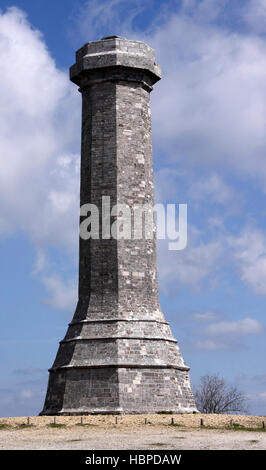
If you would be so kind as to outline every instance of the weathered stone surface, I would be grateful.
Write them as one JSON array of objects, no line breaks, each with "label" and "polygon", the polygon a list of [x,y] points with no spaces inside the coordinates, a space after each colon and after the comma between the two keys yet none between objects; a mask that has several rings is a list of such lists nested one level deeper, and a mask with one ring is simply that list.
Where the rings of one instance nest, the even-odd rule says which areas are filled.
[{"label": "weathered stone surface", "polygon": [[[60,345],[55,361],[51,369],[46,399],[42,414],[123,413],[190,412],[196,411],[188,374],[189,368],[185,365],[177,343],[161,310],[158,299],[156,250],[156,234],[154,225],[152,238],[134,240],[98,239],[80,240],[79,281],[79,298],[75,314],[64,339]],[[82,131],[80,204],[93,203],[101,210],[102,196],[110,196],[110,206],[124,202],[130,206],[148,204],[152,207],[154,198],[150,109],[150,92],[154,83],[160,79],[161,69],[155,62],[153,50],[144,43],[116,37],[111,37],[86,44],[76,54],[76,64],[70,68],[71,81],[79,85],[82,96]]]}]

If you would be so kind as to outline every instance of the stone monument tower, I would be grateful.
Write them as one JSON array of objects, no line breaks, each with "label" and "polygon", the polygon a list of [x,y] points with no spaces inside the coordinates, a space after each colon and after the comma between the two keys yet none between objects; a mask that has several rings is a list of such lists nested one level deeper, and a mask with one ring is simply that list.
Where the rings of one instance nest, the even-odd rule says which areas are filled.
[{"label": "stone monument tower", "polygon": [[104,210],[102,206],[103,196],[110,196],[110,205],[127,204],[131,209],[134,204],[153,204],[153,176],[150,108],[150,94],[152,87],[160,78],[160,67],[155,63],[154,52],[149,46],[142,42],[111,36],[98,41],[86,43],[76,54],[76,63],[70,68],[70,79],[77,84],[82,95],[82,127],[80,204],[95,204],[100,210],[100,238],[80,239],[79,278],[79,298],[76,311],[58,351],[55,361],[51,369],[43,415],[61,415],[103,413],[121,414],[126,413],[195,412],[196,408],[191,390],[188,371],[175,340],[161,310],[158,300],[155,227],[153,223],[153,236],[148,239],[119,239],[107,233],[101,223]]}]

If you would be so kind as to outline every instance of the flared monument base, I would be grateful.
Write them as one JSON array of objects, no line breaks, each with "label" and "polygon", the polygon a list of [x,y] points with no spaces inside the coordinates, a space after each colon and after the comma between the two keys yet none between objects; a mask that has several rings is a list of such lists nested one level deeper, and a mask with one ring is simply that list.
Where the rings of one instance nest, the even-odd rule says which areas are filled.
[{"label": "flared monument base", "polygon": [[98,414],[145,414],[168,413],[190,413],[197,412],[190,386],[188,371],[169,367],[158,367],[146,368],[140,367],[111,367],[89,368],[62,368],[51,372],[45,406],[40,415],[75,415]]}]

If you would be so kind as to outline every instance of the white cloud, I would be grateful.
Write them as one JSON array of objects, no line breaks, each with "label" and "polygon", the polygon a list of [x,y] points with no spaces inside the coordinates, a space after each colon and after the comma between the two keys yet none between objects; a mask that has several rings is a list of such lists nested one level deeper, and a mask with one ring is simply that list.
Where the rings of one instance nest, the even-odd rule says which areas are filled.
[{"label": "white cloud", "polygon": [[263,392],[258,394],[259,399],[264,400],[262,401],[266,401],[266,392]]},{"label": "white cloud", "polygon": [[79,149],[80,123],[80,104],[78,94],[69,81],[67,73],[57,68],[47,49],[41,34],[32,28],[23,12],[13,6],[4,13],[0,13],[0,96],[1,105],[0,122],[0,228],[2,236],[21,229],[32,239],[39,250],[42,244],[58,244],[72,251],[77,251],[78,190]]},{"label": "white cloud", "polygon": [[246,23],[250,28],[253,33],[266,33],[266,0],[248,0],[244,7],[242,12],[243,18]]},{"label": "white cloud", "polygon": [[[90,33],[94,39],[99,39],[101,31],[122,34],[129,38],[144,40],[154,48],[157,61],[162,65],[163,77],[152,93],[153,138],[156,152],[162,151],[164,167],[156,171],[157,200],[164,201],[175,198],[179,203],[184,194],[197,202],[202,200],[223,204],[228,212],[241,198],[235,189],[226,182],[226,174],[255,178],[266,189],[266,166],[265,161],[266,141],[264,104],[266,100],[266,83],[265,79],[266,61],[265,50],[266,38],[230,26],[229,22],[217,21],[231,5],[229,1],[204,0],[200,2],[189,0],[179,2],[181,9],[174,11],[173,5],[155,13],[155,2],[150,1],[151,13],[151,23],[144,33],[134,28],[136,16],[142,14],[143,4],[136,1],[131,2],[129,16],[124,15],[126,4],[124,0],[111,1],[88,1],[80,16],[79,26],[82,35]],[[211,274],[216,273],[223,264],[225,251],[227,258],[234,256],[229,247],[236,250],[226,237],[225,221],[215,214],[207,222],[211,228],[224,233],[218,238],[203,241],[189,230],[188,247],[182,252],[168,253],[167,243],[159,242],[159,270],[161,286],[182,284],[197,285]],[[240,263],[241,279],[253,286],[256,292],[265,292],[266,263],[260,258],[257,265],[248,261]],[[264,10],[265,2],[252,0],[249,7],[256,6],[256,19]],[[235,5],[240,23],[246,19],[246,8]]]},{"label": "white cloud", "polygon": [[234,256],[237,262],[240,272],[241,279],[246,283],[251,286],[255,293],[266,295],[266,238],[264,233],[255,228],[247,228],[237,237],[229,237],[228,240],[234,251]]},{"label": "white cloud", "polygon": [[27,389],[23,390],[21,390],[20,395],[21,398],[31,399],[33,396],[33,392],[31,390]]},{"label": "white cloud", "polygon": [[183,285],[189,285],[196,289],[200,288],[201,282],[211,274],[213,280],[218,270],[223,263],[224,248],[222,243],[218,240],[206,242],[201,242],[200,237],[201,233],[194,227],[188,224],[188,243],[186,249],[179,251],[168,251],[168,244],[169,240],[158,240],[158,247],[159,273],[160,286],[164,291],[172,288],[176,289]]},{"label": "white cloud", "polygon": [[244,348],[243,338],[252,335],[265,334],[265,326],[260,322],[253,318],[248,317],[233,321],[227,320],[219,321],[219,315],[213,316],[211,312],[206,312],[206,314],[198,315],[198,319],[196,315],[192,316],[197,320],[203,323],[210,323],[199,328],[195,332],[195,340],[191,346],[195,350],[211,350],[215,351],[222,350],[240,350]]},{"label": "white cloud", "polygon": [[[103,1],[88,1],[82,10],[77,28],[83,39],[88,39],[88,30],[94,39],[99,39],[102,31],[123,34],[127,37],[146,41],[155,49],[157,60],[162,64],[163,78],[155,87],[152,97],[153,136],[156,147],[163,151],[166,165],[170,161],[183,169],[195,167],[229,171],[239,175],[245,174],[249,177],[258,177],[266,188],[266,166],[264,157],[266,148],[265,121],[263,104],[266,100],[266,83],[265,79],[266,59],[265,52],[266,38],[238,31],[236,27],[230,29],[230,21],[215,22],[230,8],[230,1],[204,0],[200,2],[193,0],[180,1],[181,10],[167,4],[161,11],[152,0],[149,5],[151,22],[145,33],[136,29],[136,18],[143,14],[143,2],[132,1],[127,15],[126,10],[128,3],[123,0],[115,0],[109,2]],[[251,0],[249,10],[257,12],[255,17],[260,17],[265,10],[265,0]],[[245,8],[236,7],[239,21],[245,19]],[[225,202],[230,195],[223,186],[220,198]]]},{"label": "white cloud", "polygon": [[[165,166],[170,162],[183,170],[201,169],[230,171],[237,175],[259,178],[264,189],[266,188],[266,166],[264,157],[266,148],[264,105],[266,98],[266,83],[265,79],[266,59],[265,52],[266,38],[238,31],[236,27],[230,29],[230,21],[214,22],[231,6],[229,1],[204,0],[200,2],[193,0],[180,1],[180,11],[167,4],[161,11],[152,0],[149,5],[151,22],[145,33],[135,29],[136,18],[143,14],[143,3],[136,1],[131,2],[128,15],[125,14],[128,2],[121,0],[111,1],[88,1],[82,11],[77,28],[84,39],[91,39],[87,36],[89,30],[93,39],[99,39],[102,31],[123,34],[129,38],[144,40],[155,49],[157,61],[162,64],[163,78],[155,87],[152,97],[153,138],[156,148],[163,151]],[[224,181],[217,179],[220,189],[220,202],[226,203],[232,195]],[[251,0],[250,11],[257,4],[258,18],[265,9],[265,1]],[[238,5],[237,11],[239,22],[243,21],[246,10]],[[219,202],[219,192],[215,198]],[[213,177],[209,184],[213,184]]]},{"label": "white cloud", "polygon": [[158,170],[154,173],[155,194],[156,202],[161,203],[167,202],[171,200],[177,203],[184,203],[186,196],[182,190],[182,183],[187,176],[183,171],[176,168],[165,167]]},{"label": "white cloud", "polygon": [[189,193],[191,198],[195,200],[200,200],[209,199],[212,203],[224,204],[230,207],[236,199],[236,191],[227,184],[218,174],[213,173],[208,176],[203,178],[198,178],[191,186]]},{"label": "white cloud", "polygon": [[76,33],[83,40],[87,41],[98,40],[102,37],[115,34],[117,35],[130,37],[132,35],[134,36],[132,25],[135,19],[145,8],[145,4],[138,0],[129,2],[128,0],[88,0],[82,7],[77,18]]},{"label": "white cloud", "polygon": [[57,276],[43,277],[43,283],[49,295],[44,299],[47,304],[56,309],[60,309],[68,311],[73,311],[76,305],[77,299],[77,286],[76,281],[72,280],[65,282]]},{"label": "white cloud", "polygon": [[157,58],[163,69],[163,78],[153,93],[153,134],[156,145],[171,152],[173,161],[204,167],[233,169],[236,174],[247,173],[265,178],[266,168],[264,156],[266,143],[264,128],[264,115],[263,104],[266,98],[265,70],[266,66],[265,49],[265,41],[259,38],[225,30],[212,25],[197,23],[187,16],[173,15],[168,22],[152,35],[145,38],[155,49]]},{"label": "white cloud", "polygon": [[193,316],[194,319],[199,322],[208,322],[216,320],[220,317],[220,314],[217,313],[212,311],[206,311],[208,312],[199,313],[195,313]]},{"label": "white cloud", "polygon": [[223,321],[208,325],[205,329],[204,333],[209,336],[215,336],[232,335],[239,336],[251,334],[259,334],[264,332],[264,327],[261,323],[256,320],[252,318],[244,318],[237,321]]},{"label": "white cloud", "polygon": [[179,3],[181,3],[181,10],[184,15],[188,15],[194,18],[192,19],[199,22],[209,22],[215,20],[219,15],[228,1],[229,0],[219,0],[217,3],[217,0],[202,0],[199,2],[196,0],[183,0]]},{"label": "white cloud", "polygon": [[0,414],[2,417],[15,416],[33,416],[38,414],[42,408],[47,386],[47,373],[43,378],[35,380],[31,379],[16,383],[12,383],[12,387],[4,389],[0,389]]},{"label": "white cloud", "polygon": [[254,318],[248,317],[244,317],[237,320],[231,319],[233,317],[233,313],[230,319],[226,318],[225,314],[212,311],[194,313],[189,323],[189,330],[187,333],[187,338],[186,345],[190,350],[211,351],[227,350],[232,351],[240,351],[248,348],[246,341],[250,336],[265,335],[266,331],[265,325],[261,322]]},{"label": "white cloud", "polygon": [[32,272],[33,275],[37,275],[39,273],[44,270],[47,264],[47,257],[45,253],[41,250],[38,250],[36,254],[35,263]]},{"label": "white cloud", "polygon": [[[153,136],[157,146],[170,153],[176,169],[163,168],[157,172],[160,200],[180,196],[176,182],[183,180],[189,181],[190,168],[208,167],[208,175],[194,180],[192,194],[194,198],[208,198],[227,206],[235,195],[234,191],[218,173],[220,167],[261,176],[266,175],[264,152],[266,147],[263,103],[266,99],[266,83],[264,78],[266,66],[265,40],[215,27],[211,22],[214,2],[205,0],[197,11],[197,21],[188,17],[194,2],[187,2],[180,14],[166,14],[160,27],[138,38],[145,40],[155,48],[157,58],[163,65],[164,77],[153,93]],[[0,131],[0,233],[7,235],[13,231],[22,230],[34,241],[38,255],[33,273],[40,273],[47,266],[46,245],[58,245],[77,253],[78,241],[79,146],[80,132],[80,99],[75,87],[70,84],[67,73],[58,69],[47,49],[40,33],[33,29],[22,12],[15,7],[0,14],[0,98],[1,102]],[[199,231],[190,225],[188,236],[188,247],[180,252],[168,252],[167,240],[159,243],[160,279],[162,287],[188,285],[199,287],[200,283],[210,275],[214,278],[219,268],[223,265],[226,245],[218,238],[202,242]],[[250,284],[256,292],[265,293],[266,264],[263,253],[255,254],[239,240],[232,242],[240,268],[242,279]],[[104,21],[106,27],[117,26],[121,4],[125,11],[127,2],[118,0],[110,2],[88,2],[87,16],[83,14],[84,24],[91,24],[91,35],[101,30]],[[55,305],[63,305],[63,300],[54,292],[67,291],[59,277],[47,274],[44,278]],[[132,19],[144,8],[138,2],[127,17],[122,15],[121,30],[132,32]],[[209,224],[221,229],[223,224],[220,218],[213,217]]]},{"label": "white cloud", "polygon": [[0,12],[0,99],[1,103],[0,128],[0,235],[5,236],[17,231],[24,232],[32,241],[36,250],[36,260],[31,274],[43,276],[43,282],[49,293],[48,303],[56,308],[69,310],[73,307],[76,290],[73,282],[69,281],[65,284],[58,277],[49,275],[49,260],[47,248],[54,246],[62,248],[77,258],[78,240],[79,200],[80,97],[76,88],[70,83],[67,72],[58,69],[47,48],[41,34],[30,25],[25,14],[14,6],[4,13]]},{"label": "white cloud", "polygon": [[226,342],[211,340],[212,339],[208,339],[206,340],[196,340],[194,344],[193,345],[193,349],[197,350],[208,351],[212,351],[225,350],[231,347]]},{"label": "white cloud", "polygon": [[225,224],[223,219],[219,216],[215,215],[208,218],[207,222],[208,228],[210,228],[212,230],[219,230],[220,232],[224,232],[225,230]]}]

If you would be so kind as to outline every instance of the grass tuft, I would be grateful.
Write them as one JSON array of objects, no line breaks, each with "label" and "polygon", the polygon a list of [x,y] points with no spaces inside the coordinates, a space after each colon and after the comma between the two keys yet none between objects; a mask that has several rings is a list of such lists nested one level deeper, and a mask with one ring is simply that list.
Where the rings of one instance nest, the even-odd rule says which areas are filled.
[{"label": "grass tuft", "polygon": [[47,427],[56,428],[61,428],[66,427],[66,425],[61,423],[50,423],[46,425]]},{"label": "grass tuft", "polygon": [[7,430],[12,428],[12,426],[8,424],[4,423],[0,423],[0,430]]},{"label": "grass tuft", "polygon": [[206,425],[200,427],[201,429],[214,430],[220,430],[235,431],[239,431],[258,432],[266,432],[266,428],[258,427],[246,427],[238,423],[233,423],[232,425],[228,425],[223,427],[221,427]]},{"label": "grass tuft", "polygon": [[16,427],[18,429],[25,429],[34,427],[36,425],[23,423],[18,423]]},{"label": "grass tuft", "polygon": [[86,423],[76,423],[75,426],[78,426],[85,427],[83,426],[88,427],[94,427],[98,426],[96,424]]},{"label": "grass tuft", "polygon": [[149,445],[159,447],[168,445],[164,443],[152,443],[150,444],[146,444]]}]

